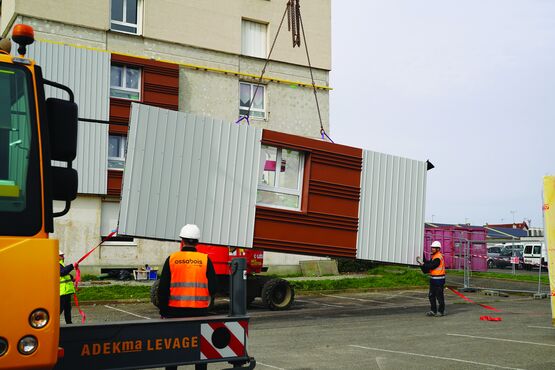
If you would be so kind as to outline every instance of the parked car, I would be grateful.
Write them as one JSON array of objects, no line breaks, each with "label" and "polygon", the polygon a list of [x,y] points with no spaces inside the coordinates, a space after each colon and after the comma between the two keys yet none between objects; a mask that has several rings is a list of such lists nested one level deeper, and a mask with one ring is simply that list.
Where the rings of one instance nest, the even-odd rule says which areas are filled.
[{"label": "parked car", "polygon": [[499,245],[492,246],[487,248],[487,264],[488,268],[495,268],[494,259],[498,257],[501,252],[503,248],[503,244],[497,244]]},{"label": "parked car", "polygon": [[523,252],[524,248],[524,244],[520,242],[510,242],[504,244],[503,250],[508,250],[512,251],[513,249],[519,251]]},{"label": "parked car", "polygon": [[530,270],[534,267],[538,267],[541,261],[542,270],[547,268],[547,251],[544,243],[539,242],[535,243],[530,243],[525,244],[523,255],[524,259],[524,269]]},{"label": "parked car", "polygon": [[496,268],[504,268],[508,266],[511,267],[512,263],[511,262],[512,257],[518,257],[518,263],[514,265],[516,269],[524,269],[524,261],[523,254],[521,250],[517,250],[513,251],[508,249],[503,249],[499,255],[493,259],[493,263]]}]

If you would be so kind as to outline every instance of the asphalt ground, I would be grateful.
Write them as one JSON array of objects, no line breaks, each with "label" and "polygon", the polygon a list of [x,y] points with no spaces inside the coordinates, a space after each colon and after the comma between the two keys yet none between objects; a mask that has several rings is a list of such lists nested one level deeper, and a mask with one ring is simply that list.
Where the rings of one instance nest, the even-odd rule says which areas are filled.
[{"label": "asphalt ground", "polygon": [[[468,303],[446,290],[447,312],[446,317],[425,317],[428,307],[427,290],[415,290],[345,293],[322,293],[298,296],[291,310],[278,312],[266,310],[257,300],[249,311],[251,319],[249,327],[249,354],[256,358],[258,369],[449,369],[555,369],[555,330],[551,325],[551,311],[549,299],[534,300],[530,295],[487,296],[482,293],[464,293],[472,300],[498,308],[501,312],[489,311],[477,305]],[[114,303],[84,306],[89,323],[149,319],[159,318],[156,308],[148,303]],[[217,300],[215,314],[227,314],[228,306],[227,300]],[[481,321],[480,316],[500,317],[503,321]],[[209,369],[224,369],[229,364],[209,364]],[[183,369],[195,367],[183,365]]]}]

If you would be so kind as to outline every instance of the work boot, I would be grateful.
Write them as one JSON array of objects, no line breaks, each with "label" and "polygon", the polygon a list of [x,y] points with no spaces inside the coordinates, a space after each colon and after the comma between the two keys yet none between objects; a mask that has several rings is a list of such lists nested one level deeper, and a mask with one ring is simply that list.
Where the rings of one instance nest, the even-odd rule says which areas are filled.
[{"label": "work boot", "polygon": [[432,311],[428,311],[426,314],[426,316],[431,317],[433,317],[437,315],[436,313]]}]

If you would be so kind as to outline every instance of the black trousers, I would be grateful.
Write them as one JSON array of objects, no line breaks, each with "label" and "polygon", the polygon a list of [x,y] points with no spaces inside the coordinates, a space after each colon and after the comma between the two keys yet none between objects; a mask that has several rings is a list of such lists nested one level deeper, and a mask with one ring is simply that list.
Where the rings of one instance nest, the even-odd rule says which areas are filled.
[{"label": "black trousers", "polygon": [[72,324],[71,311],[71,302],[72,294],[67,294],[65,295],[61,295],[60,298],[60,316],[63,312],[64,313],[65,323],[68,324]]},{"label": "black trousers", "polygon": [[[429,299],[431,306],[431,310],[435,313],[439,312],[443,314],[445,310],[444,291],[444,281],[440,284],[434,282],[430,282],[429,291]],[[436,303],[437,300],[437,305]]]}]

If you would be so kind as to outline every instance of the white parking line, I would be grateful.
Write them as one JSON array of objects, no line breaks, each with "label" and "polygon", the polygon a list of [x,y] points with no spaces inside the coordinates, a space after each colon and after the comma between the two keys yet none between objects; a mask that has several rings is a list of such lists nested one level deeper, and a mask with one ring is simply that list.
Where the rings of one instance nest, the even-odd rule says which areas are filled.
[{"label": "white parking line", "polygon": [[527,327],[534,328],[546,329],[555,330],[555,328],[553,327],[536,326],[534,326],[528,325],[530,326]]},{"label": "white parking line", "polygon": [[285,369],[262,363],[258,361],[257,360],[256,365],[260,365],[271,368],[281,370],[285,370]]},{"label": "white parking line", "polygon": [[397,351],[377,348],[361,346],[357,345],[348,345],[351,347],[370,350],[375,351],[387,352],[392,353],[409,355],[430,358],[445,360],[471,364],[489,367],[514,370],[523,370],[523,369],[508,367],[486,363],[482,363],[473,361],[459,359],[453,358],[436,356],[432,355],[426,355],[417,353],[413,353],[401,351]]},{"label": "white parking line", "polygon": [[523,341],[507,339],[499,338],[484,337],[460,334],[452,334],[448,333],[445,335],[452,336],[465,337],[479,339],[492,340],[496,341],[511,342],[525,344],[538,345],[542,346],[555,347],[555,344],[540,343],[536,342]]},{"label": "white parking line", "polygon": [[108,305],[104,305],[104,307],[118,311],[131,315],[137,317],[150,320],[152,318],[135,314],[131,312],[130,312],[120,309]]},{"label": "white parking line", "polygon": [[390,304],[387,302],[380,301],[376,300],[366,299],[361,298],[349,297],[333,295],[321,294],[321,296],[336,298],[341,299],[353,300],[363,302],[371,302],[385,304]]},{"label": "white parking line", "polygon": [[296,302],[307,303],[312,304],[325,306],[329,307],[342,308],[346,306],[340,305],[329,304],[318,302],[301,300],[297,299],[295,300]]},{"label": "white parking line", "polygon": [[403,296],[403,294],[409,292],[407,291],[402,291],[393,295],[389,294],[381,293],[377,292],[373,292],[370,294],[375,295],[373,294],[380,295],[388,297],[384,299],[388,299],[395,298],[402,296],[405,298],[416,299],[428,301],[430,299],[426,298],[413,296],[408,296],[410,297]]}]

